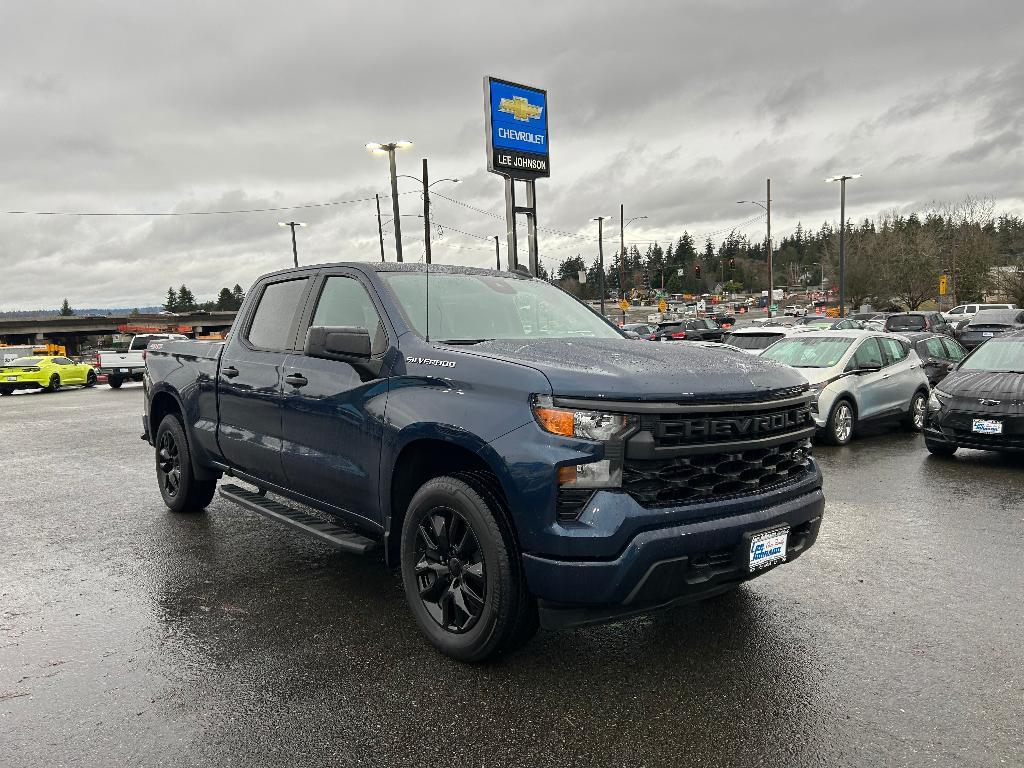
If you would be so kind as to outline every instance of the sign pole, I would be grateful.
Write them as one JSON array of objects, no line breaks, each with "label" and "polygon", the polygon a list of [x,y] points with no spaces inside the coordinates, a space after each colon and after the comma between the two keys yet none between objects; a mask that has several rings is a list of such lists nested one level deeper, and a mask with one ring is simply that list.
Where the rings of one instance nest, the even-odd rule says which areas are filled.
[{"label": "sign pole", "polygon": [[528,229],[527,228],[528,240],[529,268],[531,274],[535,277],[539,276],[539,262],[536,213],[535,184],[533,180],[529,178],[526,182],[526,210]]},{"label": "sign pole", "polygon": [[516,268],[517,260],[517,242],[516,219],[515,190],[515,180],[509,177],[505,177],[505,204],[507,231],[507,271],[512,271]]}]

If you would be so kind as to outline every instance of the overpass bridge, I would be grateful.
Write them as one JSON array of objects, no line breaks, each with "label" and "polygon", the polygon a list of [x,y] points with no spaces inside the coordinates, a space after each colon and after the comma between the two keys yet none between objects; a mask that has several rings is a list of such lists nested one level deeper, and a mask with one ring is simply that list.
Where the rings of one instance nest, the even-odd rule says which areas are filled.
[{"label": "overpass bridge", "polygon": [[7,318],[0,318],[0,343],[11,344],[28,344],[46,341],[66,346],[69,354],[77,354],[86,342],[119,333],[168,332],[190,335],[205,335],[210,333],[227,331],[231,326],[236,315],[235,311],[198,312],[174,314],[131,314],[100,316],[59,316]]}]

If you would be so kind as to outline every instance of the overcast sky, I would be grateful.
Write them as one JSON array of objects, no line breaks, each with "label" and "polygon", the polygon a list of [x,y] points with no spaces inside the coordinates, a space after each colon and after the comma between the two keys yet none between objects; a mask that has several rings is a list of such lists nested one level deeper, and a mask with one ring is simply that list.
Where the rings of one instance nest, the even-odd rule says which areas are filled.
[{"label": "overcast sky", "polygon": [[[1023,213],[1024,13],[1018,0],[970,2],[679,1],[413,2],[46,2],[6,3],[0,62],[0,211],[150,212],[231,210],[359,199],[388,191],[387,162],[364,151],[365,142],[410,139],[416,145],[399,156],[399,172],[419,175],[421,157],[429,157],[431,178],[458,176],[463,182],[434,188],[498,218],[435,197],[435,220],[485,239],[502,231],[503,181],[485,170],[482,79],[486,73],[548,89],[553,176],[537,183],[540,226],[583,236],[540,235],[541,254],[548,268],[579,252],[589,261],[596,255],[594,215],[648,215],[628,228],[628,240],[640,243],[722,230],[759,213],[735,200],[764,197],[764,179],[772,177],[774,233],[838,218],[838,188],[821,180],[840,171],[864,174],[848,186],[848,215],[856,220],[895,207],[910,210],[971,195],[992,197],[999,212]],[[301,262],[380,259],[373,201],[274,213],[163,217],[0,216],[0,310],[54,307],[66,296],[74,306],[139,306],[161,303],[168,285],[186,283],[202,301],[223,285],[248,285],[263,272],[291,265],[290,240],[276,222],[292,217],[311,224],[299,233]],[[434,244],[434,261],[492,266],[493,244],[447,229]],[[423,258],[420,197],[402,194],[406,260]],[[763,221],[742,229],[753,239],[763,238]],[[393,237],[386,239],[387,258],[394,259]]]}]

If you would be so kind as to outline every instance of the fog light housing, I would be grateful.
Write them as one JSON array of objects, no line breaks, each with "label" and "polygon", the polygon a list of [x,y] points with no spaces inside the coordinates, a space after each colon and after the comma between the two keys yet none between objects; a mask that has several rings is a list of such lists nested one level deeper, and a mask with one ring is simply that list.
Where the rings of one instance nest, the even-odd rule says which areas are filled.
[{"label": "fog light housing", "polygon": [[605,460],[561,467],[558,471],[558,483],[561,488],[586,488],[590,489],[603,488],[620,488],[622,483],[622,461]]}]

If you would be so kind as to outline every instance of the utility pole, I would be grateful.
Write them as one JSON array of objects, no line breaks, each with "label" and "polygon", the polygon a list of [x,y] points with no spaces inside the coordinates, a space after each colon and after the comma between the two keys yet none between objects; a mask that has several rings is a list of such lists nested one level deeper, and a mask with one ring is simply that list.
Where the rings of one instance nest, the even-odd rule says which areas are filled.
[{"label": "utility pole", "polygon": [[399,263],[403,262],[402,241],[401,234],[400,213],[397,180],[397,173],[395,153],[396,148],[391,145],[388,149],[390,176],[391,185],[395,236],[397,260]]},{"label": "utility pole", "polygon": [[428,163],[427,158],[422,158],[422,165],[423,208],[424,226],[425,248],[425,260],[427,264],[431,264],[431,233],[429,215],[429,194],[428,171]]},{"label": "utility pole", "polygon": [[499,240],[499,236],[495,235],[497,236],[493,236],[495,243],[496,266],[496,270],[501,271],[500,253]]},{"label": "utility pole", "polygon": [[612,219],[612,216],[599,216],[591,219],[598,222],[599,246],[599,274],[600,310],[603,317],[605,309],[605,281],[603,255],[603,221]]},{"label": "utility pole", "polygon": [[279,226],[285,227],[289,227],[291,231],[291,237],[293,253],[293,259],[295,268],[298,268],[297,245],[295,231],[296,227],[302,227],[307,225],[305,223],[293,221],[287,222],[279,222]]},{"label": "utility pole", "polygon": [[620,241],[619,264],[619,280],[620,300],[625,297],[626,286],[624,280],[624,262],[626,254],[624,243],[624,228],[625,224],[624,215],[624,204],[620,204]]},{"label": "utility pole", "polygon": [[767,250],[769,278],[768,315],[772,317],[771,307],[774,300],[773,261],[773,252],[771,234],[771,187],[770,178],[768,178],[766,184],[767,242]]},{"label": "utility pole", "polygon": [[383,234],[379,194],[375,194],[378,228],[381,262],[385,263],[385,256]]}]

